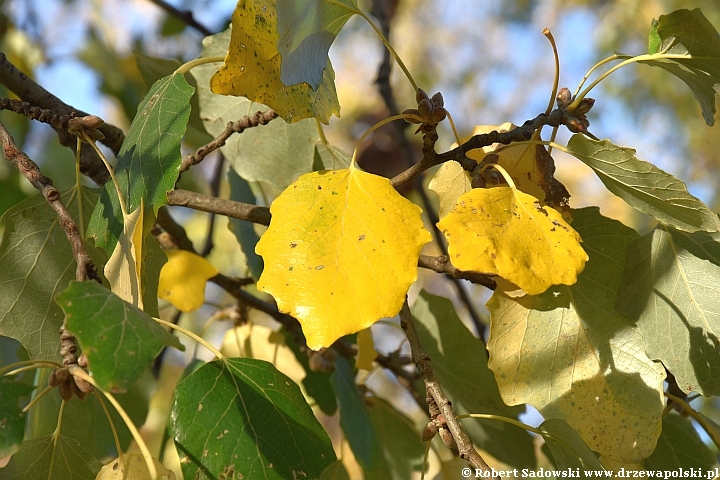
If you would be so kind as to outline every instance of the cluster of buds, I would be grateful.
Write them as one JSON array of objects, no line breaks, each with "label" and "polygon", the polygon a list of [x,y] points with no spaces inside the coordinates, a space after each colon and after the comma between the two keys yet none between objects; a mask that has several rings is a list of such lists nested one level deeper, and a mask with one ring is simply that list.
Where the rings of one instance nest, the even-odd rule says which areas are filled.
[{"label": "cluster of buds", "polygon": [[[79,360],[77,365],[67,366],[54,370],[51,374],[48,382],[49,386],[53,387],[57,386],[61,397],[65,401],[69,401],[75,394],[80,400],[84,400],[88,393],[93,391],[94,387],[81,378],[72,375],[71,369],[85,368],[79,365],[83,363]],[[84,363],[85,367],[88,364]]]},{"label": "cluster of buds", "polygon": [[[587,97],[582,99],[574,110],[567,112],[567,119],[565,124],[571,132],[589,134],[588,130],[590,123],[586,115],[594,106],[595,100]],[[558,93],[556,99],[558,108],[566,108],[573,103],[573,98],[568,88],[562,88]]]},{"label": "cluster of buds", "polygon": [[407,118],[406,121],[415,124],[437,124],[443,121],[448,114],[444,108],[444,102],[442,94],[438,92],[431,97],[419,87],[415,97],[418,105],[418,109],[407,109],[402,112],[404,114],[414,115],[421,118],[422,120],[414,118]]}]

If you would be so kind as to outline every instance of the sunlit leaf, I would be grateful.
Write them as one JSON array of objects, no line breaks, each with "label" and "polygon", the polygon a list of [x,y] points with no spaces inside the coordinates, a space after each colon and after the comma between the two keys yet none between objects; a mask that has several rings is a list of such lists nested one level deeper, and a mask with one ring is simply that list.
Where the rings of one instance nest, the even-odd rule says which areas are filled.
[{"label": "sunlit leaf", "polygon": [[[146,222],[148,217],[153,217],[159,207],[167,203],[167,191],[173,190],[178,177],[181,160],[181,142],[190,113],[190,99],[194,90],[181,74],[173,74],[157,81],[140,104],[118,156],[115,173],[129,212],[135,211],[144,200]],[[97,245],[109,252],[113,251],[123,228],[123,220],[114,183],[108,180],[88,226],[88,235],[94,237]]]},{"label": "sunlit leaf", "polygon": [[442,164],[429,183],[428,188],[436,192],[440,200],[439,218],[444,218],[456,204],[461,195],[471,190],[471,179],[469,175],[458,162],[453,161],[449,161]]},{"label": "sunlit leaf", "polygon": [[[76,265],[69,242],[58,222],[57,214],[42,196],[34,196],[20,203],[7,211],[2,218],[4,229],[0,251],[0,334],[16,339],[25,347],[31,359],[60,360],[59,328],[62,324],[63,313],[52,299],[75,278]],[[75,189],[63,193],[62,198],[70,213],[79,223],[85,224],[98,196],[96,190],[83,188],[81,197]],[[105,256],[90,243],[86,243],[86,249],[99,269],[105,261]]]},{"label": "sunlit leaf", "polygon": [[112,292],[127,302],[143,310],[141,275],[142,267],[143,225],[143,204],[141,200],[141,206],[133,212],[123,216],[124,227],[113,252],[105,266],[104,273],[110,284]]},{"label": "sunlit leaf", "polygon": [[[101,469],[95,480],[123,480],[127,479],[140,480],[152,480],[146,463],[143,456],[139,454],[123,454],[122,456],[107,464]],[[157,472],[157,476],[158,480],[176,480],[174,473],[153,457],[153,462]]]},{"label": "sunlit leaf", "polygon": [[650,358],[661,360],[674,375],[680,388],[687,392],[698,391],[707,396],[720,395],[720,312],[717,307],[720,296],[720,233],[711,233],[698,232],[689,234],[659,225],[655,230],[629,246],[628,253],[628,262],[618,300],[618,310],[636,321],[643,334],[647,352]]},{"label": "sunlit leaf", "polygon": [[456,206],[437,224],[449,242],[449,254],[453,264],[459,269],[496,274],[515,284],[531,295],[542,293],[551,285],[562,284],[574,284],[587,259],[587,255],[580,245],[580,236],[567,224],[556,210],[541,206],[536,198],[510,187],[498,187],[487,189],[474,189],[461,196]]},{"label": "sunlit leaf", "polygon": [[210,81],[212,92],[220,94],[242,96],[252,101],[264,104],[273,109],[287,122],[295,122],[303,119],[317,117],[322,123],[328,123],[332,114],[339,116],[340,109],[334,83],[335,74],[328,58],[324,69],[320,85],[315,89],[308,83],[285,85],[281,80],[281,68],[282,58],[277,48],[280,38],[278,27],[278,14],[275,2],[270,0],[240,0],[232,16],[232,33],[230,46],[224,64]]},{"label": "sunlit leaf", "polygon": [[208,280],[219,273],[217,269],[204,258],[192,252],[184,250],[166,250],[168,261],[163,267],[160,273],[158,291],[158,297],[169,301],[181,311],[186,312],[197,310],[203,305],[205,298],[205,288]]},{"label": "sunlit leaf", "polygon": [[24,438],[25,428],[25,415],[22,411],[21,399],[29,399],[29,394],[33,391],[33,387],[26,384],[15,381],[9,377],[2,377],[0,380],[0,457],[15,453],[22,442]]},{"label": "sunlit leaf", "polygon": [[[315,119],[308,119],[290,124],[279,118],[265,125],[249,129],[238,135],[232,135],[220,149],[238,175],[248,181],[257,181],[270,198],[274,198],[302,174],[312,172],[316,145],[320,140]],[[213,63],[192,68],[191,72],[198,84],[200,115],[206,130],[212,135],[219,135],[226,127],[228,122],[268,110],[267,106],[253,102],[243,97],[228,96],[215,94],[210,89],[210,79],[218,68]],[[225,55],[230,43],[230,29],[221,33],[207,37],[203,41],[202,57]],[[348,165],[336,165],[336,169]]]},{"label": "sunlit leaf", "polygon": [[582,470],[603,470],[602,466],[595,455],[588,447],[576,431],[569,426],[564,420],[556,419],[550,419],[543,422],[539,428],[548,434],[543,437],[553,457],[554,465],[557,470],[561,470],[578,468]]},{"label": "sunlit leaf", "polygon": [[[687,84],[700,104],[706,124],[710,126],[714,125],[715,105],[715,94],[720,92],[720,35],[699,9],[690,10],[682,9],[667,15],[661,15],[658,21],[652,25],[649,43],[649,53],[656,56],[650,60],[643,60],[639,62],[665,69],[678,77]],[[630,58],[628,55],[621,58]]]},{"label": "sunlit leaf", "polygon": [[576,133],[570,140],[567,147],[570,154],[576,157],[593,169],[600,179],[610,191],[638,210],[654,217],[664,223],[684,231],[718,231],[720,227],[719,217],[702,202],[688,192],[685,183],[649,163],[635,157],[635,149],[615,146],[607,140],[601,141],[592,140]]},{"label": "sunlit leaf", "polygon": [[660,432],[663,398],[664,366],[650,360],[645,354],[642,332],[614,308],[625,264],[625,250],[638,236],[636,232],[616,221],[605,218],[594,207],[573,211],[573,225],[584,238],[583,245],[591,257],[575,285],[553,287],[542,295],[510,299],[496,292],[487,304],[491,313],[490,356],[489,367],[494,373],[503,399],[510,405],[528,403],[538,409],[545,419],[563,419],[576,431],[590,448],[619,462],[637,462],[651,455]]},{"label": "sunlit leaf", "polygon": [[368,478],[390,479],[388,468],[382,450],[382,446],[376,433],[364,400],[355,383],[355,376],[347,358],[339,357],[336,362],[336,368],[331,377],[332,385],[337,397],[340,411],[340,425],[356,459]]},{"label": "sunlit leaf", "polygon": [[398,480],[412,479],[413,473],[421,471],[425,447],[413,422],[394,407],[380,398],[373,398],[366,404],[370,419],[383,451],[391,478]]},{"label": "sunlit leaf", "polygon": [[172,431],[180,456],[185,478],[252,478],[275,479],[319,477],[323,470],[336,459],[330,440],[305,401],[297,385],[267,362],[249,359],[228,359],[227,364],[217,361],[205,364],[180,382],[176,390],[172,412]]},{"label": "sunlit leaf", "polygon": [[123,392],[137,379],[148,364],[160,351],[164,346],[173,346],[179,349],[185,350],[176,337],[168,333],[147,314],[121,299],[105,288],[95,282],[82,282],[72,281],[68,288],[57,296],[57,302],[66,314],[66,326],[76,337],[83,352],[87,357],[91,374],[102,389],[114,392]]},{"label": "sunlit leaf", "polygon": [[309,348],[327,347],[340,337],[366,328],[381,318],[394,316],[399,312],[409,287],[417,277],[417,261],[421,247],[432,238],[422,225],[419,208],[398,194],[387,179],[363,172],[352,165],[350,169],[312,173],[303,176],[274,201],[271,207],[272,219],[269,229],[261,238],[255,250],[264,257],[265,269],[258,283],[259,289],[273,295],[281,311],[290,313],[301,322]]},{"label": "sunlit leaf", "polygon": [[0,471],[3,480],[53,479],[74,480],[94,480],[102,465],[80,445],[76,440],[60,435],[56,444],[52,436],[31,439],[23,443],[20,449],[12,458],[7,466]]},{"label": "sunlit leaf", "polygon": [[647,470],[664,470],[697,469],[704,471],[712,470],[717,463],[715,455],[711,449],[701,439],[690,420],[679,415],[671,414],[664,418],[662,432],[654,452],[643,464]]},{"label": "sunlit leaf", "polygon": [[[349,167],[352,157],[345,152],[329,144],[326,144],[319,140],[316,143],[316,154],[313,171],[326,170],[335,170]],[[318,156],[320,161],[318,163]],[[316,164],[318,168],[315,168]]]},{"label": "sunlit leaf", "polygon": [[[431,359],[434,373],[453,403],[453,407],[457,413],[483,413],[515,418],[524,411],[524,407],[509,407],[502,400],[494,377],[487,365],[487,354],[483,341],[472,335],[458,317],[450,300],[423,291],[417,298],[411,309],[421,343]],[[536,463],[532,438],[524,429],[493,420],[470,419],[464,422],[464,426],[476,445],[501,461],[516,468],[533,468]]]},{"label": "sunlit leaf", "polygon": [[324,71],[329,63],[328,54],[331,44],[346,22],[354,13],[352,9],[357,10],[356,0],[341,0],[339,4],[321,0],[296,1],[292,0],[277,0],[278,24],[277,30],[281,33],[277,47],[282,58],[281,71],[281,80],[284,85],[307,83],[315,90],[321,85]]}]

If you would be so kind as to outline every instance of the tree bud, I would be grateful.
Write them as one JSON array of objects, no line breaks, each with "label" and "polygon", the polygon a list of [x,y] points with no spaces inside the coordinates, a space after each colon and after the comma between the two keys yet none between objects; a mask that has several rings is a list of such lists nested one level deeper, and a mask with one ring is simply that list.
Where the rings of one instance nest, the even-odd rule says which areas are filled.
[{"label": "tree bud", "polygon": [[431,99],[436,108],[437,107],[444,107],[444,100],[442,95],[441,92],[437,92],[437,93],[433,95]]},{"label": "tree bud", "polygon": [[566,87],[561,88],[556,97],[557,105],[560,108],[565,107],[571,103],[572,98],[570,90]]},{"label": "tree bud", "polygon": [[416,101],[418,104],[423,100],[429,100],[430,98],[426,92],[423,89],[419,88],[418,89],[416,93]]},{"label": "tree bud", "polygon": [[418,109],[419,115],[425,119],[429,119],[433,111],[434,107],[432,103],[429,99],[422,99],[418,104]]},{"label": "tree bud", "polygon": [[431,440],[438,433],[438,428],[434,421],[430,420],[423,429],[421,434],[421,438],[422,442],[427,442]]}]

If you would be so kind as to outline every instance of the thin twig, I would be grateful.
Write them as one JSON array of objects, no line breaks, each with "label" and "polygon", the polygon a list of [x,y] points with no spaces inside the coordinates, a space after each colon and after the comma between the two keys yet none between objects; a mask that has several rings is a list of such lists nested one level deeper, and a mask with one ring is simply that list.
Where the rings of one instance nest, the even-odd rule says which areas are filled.
[{"label": "thin twig", "polygon": [[410,346],[413,360],[417,367],[424,381],[428,393],[443,416],[449,430],[457,446],[461,458],[467,461],[484,472],[485,476],[491,476],[492,471],[479,454],[453,411],[451,404],[434,375],[430,358],[422,347],[419,337],[413,323],[412,316],[406,300],[400,312],[401,325],[407,336]]},{"label": "thin twig", "polygon": [[271,109],[263,113],[259,111],[252,116],[246,116],[237,121],[228,123],[224,131],[207,144],[200,147],[194,153],[188,154],[182,160],[180,171],[182,173],[201,161],[210,153],[225,145],[228,138],[235,133],[242,133],[245,129],[255,127],[259,125],[265,125],[278,116],[276,112]]},{"label": "thin twig", "polygon": [[[78,226],[62,201],[60,193],[53,185],[51,179],[43,175],[36,163],[18,148],[14,140],[3,124],[0,121],[0,141],[5,158],[16,167],[21,174],[38,190],[58,216],[58,221],[66,236],[71,246],[73,256],[76,262],[76,280],[81,281],[92,279],[101,282],[94,264],[87,252]],[[68,400],[75,393],[81,400],[87,392],[89,387],[75,380],[68,374],[67,369],[78,364],[78,345],[75,337],[68,331],[64,320],[60,332],[61,355],[64,367],[53,372],[53,377],[64,399]]]},{"label": "thin twig", "polygon": [[188,10],[181,10],[167,3],[163,0],[149,0],[174,17],[180,20],[184,23],[193,28],[205,36],[209,36],[213,34],[213,32],[195,19],[192,11]]},{"label": "thin twig", "polygon": [[[55,115],[69,115],[74,113],[77,117],[88,116],[85,112],[75,109],[62,101],[24,74],[8,60],[4,53],[0,52],[0,82],[24,101],[41,109],[51,110]],[[85,175],[91,178],[99,185],[103,185],[109,177],[106,167],[96,153],[91,149],[81,149],[80,171]],[[106,137],[101,141],[117,155],[124,140],[125,136],[121,129],[106,123],[98,129]],[[56,130],[61,144],[75,151],[77,143],[76,136],[62,130]]]}]

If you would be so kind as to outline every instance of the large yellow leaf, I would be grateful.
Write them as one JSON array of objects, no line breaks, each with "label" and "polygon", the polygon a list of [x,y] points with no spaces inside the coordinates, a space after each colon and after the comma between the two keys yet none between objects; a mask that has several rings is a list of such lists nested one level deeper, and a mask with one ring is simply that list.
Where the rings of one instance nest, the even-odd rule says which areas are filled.
[{"label": "large yellow leaf", "polygon": [[184,312],[194,311],[201,307],[204,302],[206,281],[219,273],[217,269],[202,257],[194,253],[183,250],[166,250],[168,261],[161,269],[158,288],[158,297],[170,301],[175,307]]},{"label": "large yellow leaf", "polygon": [[382,318],[395,316],[399,311],[409,287],[417,277],[417,262],[421,247],[432,239],[423,226],[419,208],[397,193],[387,179],[363,172],[352,165],[349,169],[313,173],[302,176],[276,199],[271,206],[272,220],[269,228],[257,244],[256,252],[264,257],[265,267],[257,288],[273,295],[281,311],[290,313],[300,321],[309,347],[315,349],[328,346],[343,335],[358,332]]},{"label": "large yellow leaf", "polygon": [[340,110],[334,83],[334,73],[329,58],[319,86],[315,91],[309,84],[284,85],[280,79],[282,58],[277,49],[279,37],[277,8],[274,0],[239,0],[232,17],[232,29],[231,40],[225,63],[210,81],[211,89],[214,93],[228,95],[243,96],[252,101],[264,104],[272,108],[287,122],[294,122],[307,118],[317,117],[321,121],[327,124],[332,114],[339,116]]},{"label": "large yellow leaf", "polygon": [[496,274],[515,284],[531,295],[542,293],[552,285],[559,284],[569,285],[574,284],[588,257],[580,244],[580,236],[563,219],[557,211],[541,206],[536,198],[510,187],[498,187],[489,189],[474,189],[462,195],[457,205],[437,224],[449,242],[449,254],[453,264],[460,269]]}]

